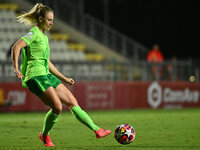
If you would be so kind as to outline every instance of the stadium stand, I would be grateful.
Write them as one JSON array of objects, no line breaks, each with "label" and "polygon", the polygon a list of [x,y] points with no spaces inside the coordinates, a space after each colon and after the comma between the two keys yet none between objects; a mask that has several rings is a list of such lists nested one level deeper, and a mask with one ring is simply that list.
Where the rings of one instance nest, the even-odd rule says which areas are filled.
[{"label": "stadium stand", "polygon": [[[148,64],[146,61],[136,60],[142,58],[142,54],[145,53],[145,47],[129,39],[123,40],[124,36],[120,37],[120,34],[112,29],[105,26],[101,23],[88,16],[79,16],[80,18],[73,16],[73,13],[66,13],[63,18],[58,16],[55,17],[53,30],[46,33],[49,38],[49,43],[51,50],[51,59],[58,69],[65,75],[71,77],[79,81],[87,80],[118,81],[129,80],[127,81],[140,80],[147,81],[151,80],[151,72],[148,71],[152,64]],[[13,72],[11,62],[6,55],[13,43],[27,32],[28,30],[24,25],[17,23],[15,17],[20,12],[29,10],[36,1],[30,0],[22,0],[18,1],[12,0],[2,0],[3,4],[0,3],[0,81],[12,82],[18,80],[10,72]],[[189,75],[191,74],[191,65],[190,61],[177,61],[176,63],[172,63],[173,68],[173,75],[172,79],[175,80],[178,75],[180,80],[187,80]],[[125,55],[128,48],[133,53],[132,62]],[[167,66],[172,62],[163,62],[163,67]],[[54,8],[58,15],[60,10],[57,6]],[[95,28],[102,29],[106,29],[98,32],[97,35]],[[166,80],[167,76],[162,79],[156,78],[156,80]],[[102,40],[111,46],[103,44],[101,40]],[[100,35],[107,35],[105,39]],[[68,8],[71,12],[75,9]],[[121,47],[121,51],[114,51],[117,50]],[[76,25],[74,21],[78,20]],[[102,24],[102,28],[98,27]],[[82,20],[82,23],[78,22]]]},{"label": "stadium stand", "polygon": [[[52,61],[62,61],[77,62],[90,61],[98,62],[103,61],[103,54],[93,53],[91,51],[87,51],[87,47],[83,43],[79,43],[75,41],[70,42],[70,37],[68,34],[51,31],[53,32],[48,32],[46,33],[49,38],[49,43],[51,51],[50,55]],[[7,53],[11,47],[14,42],[25,34],[28,30],[24,25],[17,22],[16,19],[17,14],[18,10],[18,5],[16,4],[0,4],[0,22],[1,20],[0,29],[0,61],[6,61],[7,59]],[[104,68],[101,66],[94,66],[90,67],[87,65],[84,65],[76,67],[76,72],[77,74],[81,74],[83,78],[87,78],[89,71],[95,77],[96,77],[100,75],[104,72]],[[74,72],[72,66],[66,65],[61,65],[63,66],[57,65],[58,70],[62,70],[63,74],[72,76]],[[12,70],[12,66],[10,65],[6,65],[4,70],[6,76],[14,76],[14,74],[10,74],[10,72],[14,72]],[[0,69],[2,70],[2,66]]]}]

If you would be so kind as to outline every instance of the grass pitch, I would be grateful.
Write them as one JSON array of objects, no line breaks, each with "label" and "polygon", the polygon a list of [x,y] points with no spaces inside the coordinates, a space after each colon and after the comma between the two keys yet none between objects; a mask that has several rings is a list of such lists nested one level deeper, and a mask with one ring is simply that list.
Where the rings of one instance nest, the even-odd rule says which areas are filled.
[{"label": "grass pitch", "polygon": [[[180,110],[136,110],[102,111],[89,111],[88,113],[95,122],[102,128],[108,128],[112,130],[112,134],[105,138],[97,140],[94,133],[75,119],[69,111],[61,114],[58,122],[52,130],[51,135],[52,140],[56,146],[52,148],[43,146],[42,142],[39,140],[38,135],[42,128],[45,112],[35,113],[18,113],[0,114],[0,150],[72,150],[141,150],[145,149],[150,150],[189,150],[200,150],[200,109],[182,109]],[[130,145],[122,145],[116,142],[114,138],[114,131],[117,125],[122,123],[128,123],[134,127],[136,131],[136,138]]]}]

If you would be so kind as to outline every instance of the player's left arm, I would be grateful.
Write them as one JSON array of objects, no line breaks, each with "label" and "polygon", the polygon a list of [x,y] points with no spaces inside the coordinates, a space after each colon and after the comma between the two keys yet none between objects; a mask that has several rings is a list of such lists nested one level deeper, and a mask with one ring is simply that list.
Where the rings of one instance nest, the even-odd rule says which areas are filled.
[{"label": "player's left arm", "polygon": [[64,82],[69,84],[70,85],[74,84],[75,82],[72,78],[68,78],[63,75],[63,74],[59,72],[50,60],[49,61],[49,71],[58,78],[62,80]]}]

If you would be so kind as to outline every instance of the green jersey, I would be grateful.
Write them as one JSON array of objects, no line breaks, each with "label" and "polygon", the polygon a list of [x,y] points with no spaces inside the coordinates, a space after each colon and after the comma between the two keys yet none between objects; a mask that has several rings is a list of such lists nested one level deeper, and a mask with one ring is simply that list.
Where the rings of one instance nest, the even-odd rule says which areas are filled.
[{"label": "green jersey", "polygon": [[48,41],[48,37],[41,32],[37,26],[31,28],[26,35],[21,38],[23,40],[27,43],[27,47],[23,48],[22,58],[22,62],[21,71],[24,77],[22,80],[22,84],[25,88],[26,86],[26,82],[30,79],[34,77],[44,75],[48,75],[49,73],[49,69],[48,65],[49,57],[50,50]]}]

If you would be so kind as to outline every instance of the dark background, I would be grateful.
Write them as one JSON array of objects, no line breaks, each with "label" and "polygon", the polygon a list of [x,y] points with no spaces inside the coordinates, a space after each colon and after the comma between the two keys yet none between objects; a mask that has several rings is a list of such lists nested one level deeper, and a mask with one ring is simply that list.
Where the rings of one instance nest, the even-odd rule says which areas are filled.
[{"label": "dark background", "polygon": [[200,10],[199,6],[196,1],[192,0],[183,1],[175,0],[85,0],[85,12],[99,19],[107,24],[113,28],[121,32],[142,44],[150,49],[154,43],[158,43],[163,54],[165,59],[170,59],[174,56],[178,59],[189,59],[198,60],[199,56],[199,38],[200,16]]}]

